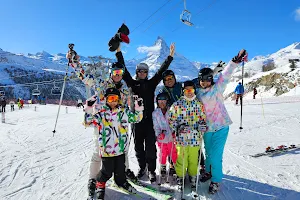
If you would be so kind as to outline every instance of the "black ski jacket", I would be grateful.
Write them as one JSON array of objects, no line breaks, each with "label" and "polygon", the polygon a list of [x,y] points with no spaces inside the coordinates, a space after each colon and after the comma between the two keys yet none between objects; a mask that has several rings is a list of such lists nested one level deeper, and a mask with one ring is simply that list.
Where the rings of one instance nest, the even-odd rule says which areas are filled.
[{"label": "black ski jacket", "polygon": [[122,53],[117,51],[116,55],[118,62],[124,64],[125,68],[125,73],[124,71],[123,79],[126,83],[128,87],[131,87],[134,94],[137,95],[142,98],[144,103],[143,120],[145,119],[152,120],[152,113],[154,110],[155,90],[157,86],[162,79],[162,76],[163,72],[167,70],[173,59],[173,57],[172,56],[168,56],[166,60],[164,61],[159,69],[151,79],[138,80],[134,80],[127,69],[125,65],[124,59]]}]

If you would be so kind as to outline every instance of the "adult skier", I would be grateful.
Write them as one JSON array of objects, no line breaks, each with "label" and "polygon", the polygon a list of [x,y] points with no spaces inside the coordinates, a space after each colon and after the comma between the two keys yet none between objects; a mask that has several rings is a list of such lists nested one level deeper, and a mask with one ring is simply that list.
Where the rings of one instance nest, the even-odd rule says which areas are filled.
[{"label": "adult skier", "polygon": [[[154,110],[154,104],[155,90],[157,86],[162,79],[163,72],[167,70],[173,59],[175,51],[175,45],[171,43],[170,50],[170,54],[162,64],[161,66],[152,78],[148,79],[149,66],[145,63],[139,63],[136,67],[136,80],[133,79],[126,67],[123,78],[129,87],[131,87],[134,94],[142,98],[144,103],[144,107],[143,118],[141,122],[134,125],[134,138],[136,155],[140,168],[138,174],[138,178],[141,178],[145,173],[146,167],[146,163],[149,173],[149,178],[151,182],[156,181],[156,175],[155,171],[156,167],[156,146],[155,144],[156,140],[155,133],[153,128],[152,113]],[[125,66],[124,59],[119,45],[116,51],[116,55],[118,62]]]},{"label": "adult skier", "polygon": [[222,160],[224,148],[227,138],[229,130],[229,126],[232,122],[225,107],[223,97],[223,93],[232,75],[234,70],[238,65],[240,63],[247,58],[246,50],[240,50],[237,56],[234,57],[223,70],[216,81],[214,83],[213,70],[209,68],[204,68],[199,71],[198,77],[199,83],[199,87],[197,90],[197,98],[203,102],[205,110],[206,116],[206,121],[208,128],[204,135],[204,141],[206,158],[205,163],[206,169],[206,173],[201,177],[200,181],[205,182],[211,179],[211,182],[209,186],[209,193],[213,194],[219,190],[219,186],[223,176],[222,167]]}]

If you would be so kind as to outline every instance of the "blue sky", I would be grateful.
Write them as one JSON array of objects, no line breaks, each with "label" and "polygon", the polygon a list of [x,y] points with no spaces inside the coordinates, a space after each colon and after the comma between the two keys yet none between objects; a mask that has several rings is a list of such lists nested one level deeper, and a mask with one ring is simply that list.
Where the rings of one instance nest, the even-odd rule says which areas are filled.
[{"label": "blue sky", "polygon": [[[19,53],[34,53],[44,50],[50,53],[66,52],[68,43],[75,43],[75,50],[80,54],[85,56],[92,55],[102,55],[112,57],[113,53],[109,52],[107,44],[110,38],[114,35],[118,28],[125,20],[131,31],[167,1],[168,3],[160,11],[130,34],[131,44],[124,47],[126,51],[126,59],[143,57],[138,53],[137,48],[142,45],[151,46],[158,36],[162,36],[168,44],[174,41],[176,45],[176,50],[192,61],[210,62],[229,59],[236,54],[239,49],[244,48],[248,50],[250,58],[257,55],[265,55],[276,51],[295,42],[300,42],[300,0],[186,0],[187,8],[192,14],[192,21],[196,26],[188,27],[180,22],[179,17],[183,9],[183,1],[179,0],[74,0],[53,0],[49,1],[29,0],[11,0],[2,2],[0,16],[1,21],[0,46],[3,50]],[[153,24],[159,17],[161,20]]]}]

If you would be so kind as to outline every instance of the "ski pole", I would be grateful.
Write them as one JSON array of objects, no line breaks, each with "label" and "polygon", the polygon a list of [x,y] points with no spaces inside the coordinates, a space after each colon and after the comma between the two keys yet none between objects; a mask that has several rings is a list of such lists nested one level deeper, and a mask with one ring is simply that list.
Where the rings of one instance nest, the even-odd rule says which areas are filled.
[{"label": "ski pole", "polygon": [[201,134],[202,135],[201,138],[200,146],[199,153],[199,157],[197,171],[196,186],[196,193],[199,194],[197,193],[198,187],[199,177],[200,173],[199,175],[200,171],[199,169],[200,167],[201,161],[202,147],[202,141],[203,135]]},{"label": "ski pole", "polygon": [[[53,138],[55,133],[56,132],[56,128],[59,115],[60,111],[60,108],[61,106],[64,93],[66,82],[68,75],[69,66],[71,62],[71,61],[70,57],[67,65],[63,83],[62,90],[60,98],[59,106],[56,118],[54,129],[52,132],[53,132]],[[75,44],[68,44],[69,48],[72,53],[72,62],[74,62],[73,58],[74,59],[75,59],[76,53],[73,49],[74,45]]]},{"label": "ski pole", "polygon": [[[173,162],[172,160],[172,155],[173,157],[172,153],[173,155],[173,147],[175,146],[173,136],[172,137],[172,144],[171,148],[170,157],[171,162]],[[169,183],[169,179],[170,169],[170,163],[169,165],[169,169],[167,173],[167,176],[166,183]],[[173,167],[174,167],[174,163],[173,163]]]},{"label": "ski pole", "polygon": [[[243,105],[243,97],[242,95],[240,99],[241,103],[241,109],[240,124],[240,128],[239,126],[240,131],[243,129],[242,124],[242,119]],[[244,61],[242,61],[242,88],[244,85],[243,84],[244,70]]]}]

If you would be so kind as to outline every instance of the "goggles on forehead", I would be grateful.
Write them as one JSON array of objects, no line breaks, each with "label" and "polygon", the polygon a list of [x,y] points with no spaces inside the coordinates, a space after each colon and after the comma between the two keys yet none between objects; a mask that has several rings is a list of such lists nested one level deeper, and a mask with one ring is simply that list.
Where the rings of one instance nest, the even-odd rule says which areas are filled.
[{"label": "goggles on forehead", "polygon": [[117,95],[110,95],[106,97],[107,101],[107,102],[112,103],[110,102],[115,102],[119,100],[119,96]]},{"label": "goggles on forehead", "polygon": [[174,79],[174,76],[173,75],[169,75],[164,78],[165,81],[169,81]]},{"label": "goggles on forehead", "polygon": [[168,100],[168,98],[163,96],[162,97],[158,97],[157,100]]},{"label": "goggles on forehead", "polygon": [[148,73],[148,70],[140,69],[138,69],[137,72],[140,73]]},{"label": "goggles on forehead", "polygon": [[196,90],[192,88],[190,89],[185,89],[183,90],[185,94],[192,93],[196,92],[194,91]]},{"label": "goggles on forehead", "polygon": [[213,76],[211,75],[202,75],[204,76],[200,76],[199,79],[202,81],[213,81]]},{"label": "goggles on forehead", "polygon": [[122,76],[124,72],[124,70],[122,69],[117,69],[112,71],[112,75],[115,76],[117,75]]}]

